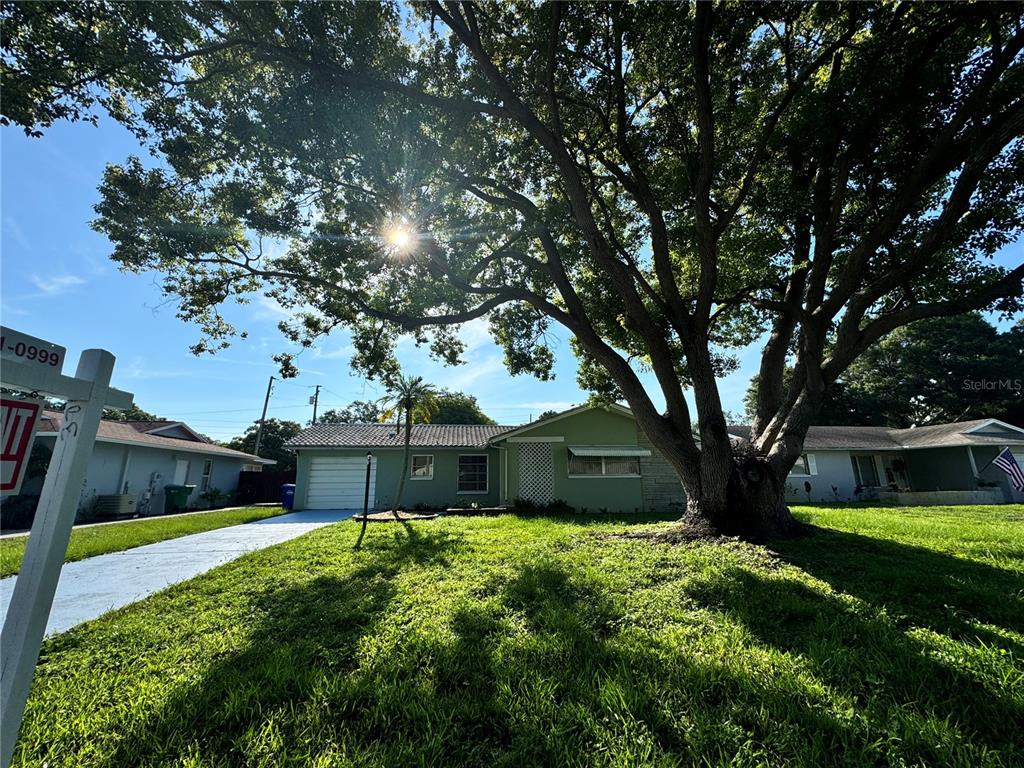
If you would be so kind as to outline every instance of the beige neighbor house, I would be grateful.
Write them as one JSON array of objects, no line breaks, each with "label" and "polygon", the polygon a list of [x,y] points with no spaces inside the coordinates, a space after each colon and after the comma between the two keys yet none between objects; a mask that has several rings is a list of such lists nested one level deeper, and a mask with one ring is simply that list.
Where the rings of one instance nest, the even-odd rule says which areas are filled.
[{"label": "beige neighbor house", "polygon": [[[212,489],[228,494],[237,488],[240,471],[258,469],[275,462],[212,443],[180,421],[139,421],[129,422],[101,420],[79,501],[79,516],[84,519],[95,514],[117,516],[139,513],[161,514],[166,511],[165,485],[195,486],[187,500],[187,507],[205,506],[202,496]],[[62,412],[48,410],[43,413],[35,439],[35,445],[52,449],[63,420]],[[36,477],[23,482],[22,495],[38,494],[44,478]]]}]

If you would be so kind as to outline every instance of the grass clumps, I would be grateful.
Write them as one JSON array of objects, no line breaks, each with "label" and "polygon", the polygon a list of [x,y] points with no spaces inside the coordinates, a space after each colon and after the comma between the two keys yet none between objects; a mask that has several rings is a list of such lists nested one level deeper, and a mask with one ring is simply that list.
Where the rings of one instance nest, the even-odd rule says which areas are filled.
[{"label": "grass clumps", "polygon": [[620,521],[499,517],[452,518],[371,528],[360,551],[352,550],[359,526],[342,522],[240,560],[47,641],[23,726],[15,766],[207,766],[445,766],[906,765],[1012,766],[1024,763],[1024,540],[1010,518],[1020,507],[977,511],[830,510],[802,510],[800,516],[829,532],[763,547],[730,540],[669,546],[590,533],[621,533],[631,526]]}]

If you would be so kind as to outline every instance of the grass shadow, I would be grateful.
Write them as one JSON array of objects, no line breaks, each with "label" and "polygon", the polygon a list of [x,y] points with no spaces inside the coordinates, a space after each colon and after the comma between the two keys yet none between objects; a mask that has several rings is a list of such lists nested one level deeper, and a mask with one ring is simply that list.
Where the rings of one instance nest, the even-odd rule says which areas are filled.
[{"label": "grass shadow", "polygon": [[[369,536],[352,572],[268,591],[255,599],[247,646],[212,663],[199,678],[179,687],[150,717],[129,722],[109,765],[464,765],[468,766],[765,764],[816,765],[913,764],[1012,765],[1024,756],[1017,724],[1024,719],[1019,696],[985,687],[973,670],[925,649],[900,620],[883,614],[873,588],[846,584],[858,600],[818,588],[797,571],[744,561],[717,545],[705,544],[707,569],[686,562],[683,576],[645,586],[630,554],[650,544],[585,543],[580,546],[623,547],[619,566],[630,573],[631,591],[619,591],[555,547],[520,560],[493,561],[480,581],[469,586],[437,575],[460,566],[461,535],[446,528],[412,525]],[[812,539],[781,544],[782,556],[824,580],[840,582],[871,542],[838,538],[827,555],[811,550]],[[885,605],[905,605],[938,628],[946,614],[930,597],[892,595]],[[977,612],[1001,627],[1014,618],[1015,603],[1004,609],[965,586],[951,599],[982,600]],[[979,569],[954,572],[958,579],[1016,589],[1017,581]],[[926,553],[904,553],[915,569],[957,568]]]},{"label": "grass shadow", "polygon": [[976,638],[998,645],[1024,658],[1024,646],[992,628],[1004,628],[1016,633],[1024,633],[1024,574],[975,560],[958,557],[936,550],[848,532],[818,528],[812,536],[773,543],[773,548],[783,559],[831,585],[836,591],[852,595],[887,612],[900,624],[923,626],[957,639],[971,641]]}]

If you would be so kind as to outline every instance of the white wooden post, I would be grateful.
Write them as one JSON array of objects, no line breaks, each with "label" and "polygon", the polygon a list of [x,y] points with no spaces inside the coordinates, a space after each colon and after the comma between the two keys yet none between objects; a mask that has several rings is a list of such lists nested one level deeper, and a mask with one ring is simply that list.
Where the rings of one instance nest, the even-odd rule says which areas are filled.
[{"label": "white wooden post", "polygon": [[115,358],[108,351],[93,349],[83,351],[75,378],[92,384],[87,398],[68,400],[61,429],[57,438],[24,555],[0,638],[0,720],[0,765],[7,768],[13,756],[15,744],[74,520],[87,467],[107,396]]}]

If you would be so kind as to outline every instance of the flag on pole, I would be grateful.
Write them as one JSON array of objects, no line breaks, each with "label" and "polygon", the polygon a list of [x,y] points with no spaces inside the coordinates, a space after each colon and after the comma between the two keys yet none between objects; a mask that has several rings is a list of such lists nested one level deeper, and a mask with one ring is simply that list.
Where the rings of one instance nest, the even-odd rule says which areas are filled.
[{"label": "flag on pole", "polygon": [[1009,476],[1011,484],[1019,491],[1024,491],[1024,472],[1018,464],[1015,458],[1008,447],[1002,450],[999,455],[991,462]]}]

